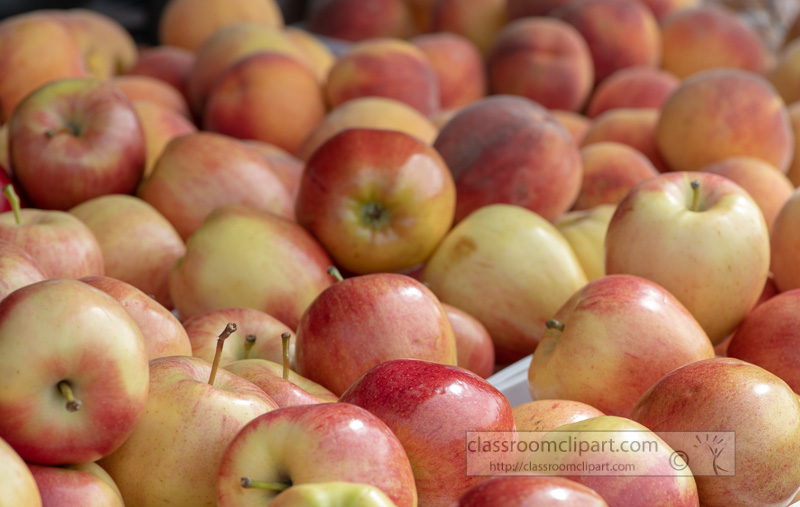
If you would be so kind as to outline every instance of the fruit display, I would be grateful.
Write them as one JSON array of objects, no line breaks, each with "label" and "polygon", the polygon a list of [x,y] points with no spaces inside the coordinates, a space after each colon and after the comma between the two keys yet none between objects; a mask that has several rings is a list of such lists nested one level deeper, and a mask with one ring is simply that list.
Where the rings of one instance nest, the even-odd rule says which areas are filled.
[{"label": "fruit display", "polygon": [[689,0],[164,0],[147,38],[114,13],[82,7],[31,8],[0,17],[0,466],[0,507],[249,507],[548,507],[555,506],[800,507],[800,4]]}]

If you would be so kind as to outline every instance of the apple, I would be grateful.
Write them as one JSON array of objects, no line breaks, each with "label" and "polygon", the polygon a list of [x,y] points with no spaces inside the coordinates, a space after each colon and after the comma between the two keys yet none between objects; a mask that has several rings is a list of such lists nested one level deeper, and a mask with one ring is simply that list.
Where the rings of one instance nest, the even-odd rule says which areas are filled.
[{"label": "apple", "polygon": [[76,78],[49,82],[28,95],[15,109],[9,121],[9,145],[10,159],[16,179],[32,205],[40,208],[66,210],[91,198],[112,193],[133,194],[143,174],[145,159],[145,140],[141,125],[133,107],[126,97],[110,83],[91,78]]},{"label": "apple", "polygon": [[93,198],[72,208],[68,212],[82,221],[92,232],[102,251],[104,275],[129,283],[147,294],[151,295],[162,305],[172,309],[172,303],[168,291],[168,276],[175,262],[186,253],[185,243],[167,219],[148,203],[136,197],[122,194],[111,194]]},{"label": "apple", "polygon": [[29,285],[16,290],[0,302],[0,371],[4,372],[0,380],[0,435],[27,461],[43,464],[65,464],[96,460],[114,451],[128,438],[142,415],[148,395],[148,374],[146,350],[143,336],[133,319],[113,297],[80,281],[69,279],[51,279]]},{"label": "apple", "polygon": [[385,362],[372,368],[354,382],[340,397],[339,403],[350,403],[365,408],[388,425],[403,445],[413,469],[420,504],[430,506],[452,506],[465,491],[484,478],[467,474],[466,441],[468,431],[512,433],[516,430],[510,404],[504,395],[481,377],[462,368],[415,359],[398,359]]},{"label": "apple", "polygon": [[263,390],[281,407],[331,402],[338,402],[338,397],[326,388],[286,368],[284,373],[284,366],[275,362],[264,359],[240,359],[227,364],[223,368],[255,384]]},{"label": "apple", "polygon": [[399,507],[411,507],[418,504],[411,465],[400,441],[386,424],[369,412],[355,405],[344,403],[323,403],[282,408],[255,418],[238,433],[225,450],[220,463],[217,481],[217,503],[220,507],[265,505],[283,491],[289,491],[296,485],[335,481],[354,482],[376,486]]},{"label": "apple", "polygon": [[542,432],[551,430],[563,425],[581,421],[589,418],[602,416],[606,414],[594,407],[585,403],[572,400],[555,399],[553,400],[535,400],[513,407],[512,412],[515,422],[518,431],[533,431]]},{"label": "apple", "polygon": [[28,466],[35,480],[42,499],[42,506],[70,506],[93,505],[111,507],[123,507],[124,503],[119,490],[105,471],[94,462],[89,462],[78,465],[70,465],[62,467],[30,464]]},{"label": "apple", "polygon": [[310,304],[303,314],[298,326],[295,343],[296,369],[298,373],[340,395],[359,377],[376,365],[393,359],[412,358],[452,365],[457,361],[455,336],[444,309],[434,294],[420,282],[406,275],[386,273],[355,276],[339,281],[322,291]]},{"label": "apple", "polygon": [[468,313],[451,305],[441,303],[444,309],[452,328],[456,340],[457,360],[457,365],[473,372],[484,378],[488,378],[494,373],[495,359],[494,347],[491,336],[485,326],[477,319]]},{"label": "apple", "polygon": [[[761,367],[733,358],[715,358],[689,364],[672,371],[651,387],[638,402],[630,417],[660,435],[674,449],[689,453],[688,466],[696,477],[700,500],[704,506],[787,505],[800,488],[800,462],[796,459],[800,451],[800,399],[784,381]],[[733,432],[731,438],[710,446],[697,446],[696,438],[710,432]]]},{"label": "apple", "polygon": [[0,238],[0,300],[18,288],[37,282],[45,280],[48,276],[31,256],[21,248],[15,244]]},{"label": "apple", "polygon": [[352,128],[339,133],[320,146],[306,163],[296,200],[296,220],[314,235],[343,269],[358,274],[400,271],[417,265],[427,258],[452,225],[456,199],[454,182],[446,164],[433,147],[410,135],[394,130],[363,128]]},{"label": "apple", "polygon": [[673,295],[654,282],[633,275],[607,275],[589,283],[574,294],[546,324],[547,331],[534,352],[528,374],[529,389],[533,400],[566,399],[584,402],[607,414],[628,417],[633,407],[645,391],[667,373],[683,365],[715,356],[712,344],[699,323]]},{"label": "apple", "polygon": [[111,78],[110,83],[123,93],[131,103],[140,102],[148,102],[160,105],[182,116],[189,122],[192,116],[186,99],[180,92],[166,82],[150,76],[132,75],[126,74]]},{"label": "apple", "polygon": [[87,276],[104,274],[104,262],[101,248],[91,230],[77,218],[63,211],[37,209],[33,208],[19,209],[19,199],[10,185],[5,185],[3,192],[11,204],[14,211],[0,212],[0,240],[4,240],[16,245],[29,254],[48,278],[78,278]]},{"label": "apple", "polygon": [[188,119],[179,113],[158,103],[144,100],[135,100],[133,104],[142,126],[145,137],[146,151],[146,159],[143,179],[147,179],[152,173],[156,162],[169,142],[176,137],[197,132],[197,127]]},{"label": "apple", "polygon": [[303,160],[274,145],[260,141],[250,140],[242,140],[242,142],[255,149],[265,157],[269,163],[272,169],[284,185],[292,198],[293,203],[296,198],[305,164]]},{"label": "apple", "polygon": [[369,484],[337,481],[301,484],[289,488],[274,498],[269,504],[273,507],[293,507],[299,505],[310,507],[325,507],[333,504],[363,507],[395,507],[395,503],[378,488]]},{"label": "apple", "polygon": [[757,301],[764,287],[770,267],[770,236],[761,210],[747,192],[734,182],[716,174],[700,172],[675,172],[662,174],[642,182],[632,189],[618,205],[607,229],[605,247],[605,267],[608,274],[631,274],[656,282],[675,296],[698,321],[714,344],[721,342],[740,322]]},{"label": "apple", "polygon": [[599,278],[605,274],[604,246],[607,228],[616,209],[616,205],[610,204],[602,204],[586,210],[574,210],[561,214],[553,220],[553,224],[569,243],[578,259],[589,281]]},{"label": "apple", "polygon": [[595,491],[588,487],[561,477],[527,477],[508,476],[489,478],[473,486],[460,497],[457,507],[487,507],[499,505],[506,507],[556,507],[560,506],[581,507],[607,507],[607,503]]},{"label": "apple", "polygon": [[181,47],[160,44],[159,45],[139,48],[136,60],[133,65],[125,74],[130,75],[138,75],[154,77],[168,83],[183,94],[184,98],[188,99],[186,87],[186,82],[196,57],[194,52]]},{"label": "apple", "polygon": [[117,451],[98,461],[120,488],[126,507],[162,505],[195,507],[213,506],[216,495],[215,480],[221,457],[227,445],[247,423],[260,415],[278,407],[259,387],[224,370],[216,370],[212,364],[202,359],[184,356],[171,356],[150,360],[150,391],[142,417],[132,433]]},{"label": "apple", "polygon": [[80,278],[81,281],[106,293],[115,298],[134,320],[141,331],[145,341],[148,360],[173,355],[192,355],[191,345],[184,327],[173,314],[153,298],[127,282],[109,277],[101,276]]},{"label": "apple", "polygon": [[42,505],[41,496],[32,473],[23,460],[9,444],[0,437],[0,469],[4,470],[0,477],[0,489],[4,503],[9,506],[23,506],[38,507]]},{"label": "apple", "polygon": [[495,346],[496,360],[499,365],[507,365],[532,353],[544,332],[545,323],[572,294],[586,283],[586,277],[570,245],[552,224],[539,215],[521,206],[502,204],[496,204],[479,208],[450,230],[424,265],[421,279],[441,301],[464,310],[479,320],[488,330]]}]

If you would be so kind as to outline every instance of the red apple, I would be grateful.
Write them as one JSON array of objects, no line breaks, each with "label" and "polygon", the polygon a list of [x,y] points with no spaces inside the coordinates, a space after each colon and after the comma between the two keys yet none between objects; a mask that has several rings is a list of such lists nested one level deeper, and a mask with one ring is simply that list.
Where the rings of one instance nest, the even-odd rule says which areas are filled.
[{"label": "red apple", "polygon": [[510,476],[489,478],[473,486],[460,497],[457,507],[489,507],[501,505],[505,507],[556,507],[560,506],[581,507],[607,507],[607,503],[595,491],[588,487],[562,477],[521,477]]},{"label": "red apple", "polygon": [[480,321],[468,313],[454,306],[442,303],[456,339],[457,365],[481,376],[486,379],[494,373],[495,361],[494,345],[487,329]]},{"label": "red apple", "polygon": [[284,366],[275,362],[264,359],[240,359],[227,364],[223,367],[232,373],[252,382],[263,390],[281,407],[312,404],[338,401],[338,397],[327,389],[320,385],[287,369],[287,379],[283,375]]},{"label": "red apple", "polygon": [[47,275],[33,258],[21,248],[15,244],[5,240],[0,239],[0,300],[18,288],[47,279]]},{"label": "red apple", "polygon": [[75,507],[93,505],[109,507],[123,507],[124,503],[120,493],[113,481],[103,469],[93,462],[89,462],[76,466],[68,466],[62,467],[28,464],[29,468],[35,480],[42,498],[42,506],[54,506]]}]

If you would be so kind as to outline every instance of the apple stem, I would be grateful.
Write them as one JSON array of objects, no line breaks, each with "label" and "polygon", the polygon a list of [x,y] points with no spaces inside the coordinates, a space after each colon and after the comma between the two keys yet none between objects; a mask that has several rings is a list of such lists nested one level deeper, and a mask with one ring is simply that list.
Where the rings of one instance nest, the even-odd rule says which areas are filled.
[{"label": "apple stem", "polygon": [[339,282],[343,281],[343,278],[339,270],[334,266],[330,266],[327,270],[327,273],[333,277],[337,282]]},{"label": "apple stem", "polygon": [[224,342],[231,334],[237,330],[237,325],[234,323],[228,323],[218,338],[216,350],[208,383],[213,386],[221,358]]},{"label": "apple stem", "polygon": [[2,191],[11,206],[12,210],[14,214],[16,225],[21,225],[20,200],[12,184],[8,184],[3,187]]},{"label": "apple stem", "polygon": [[693,191],[693,195],[692,202],[691,211],[698,211],[699,197],[699,187],[700,185],[698,180],[692,180],[690,184]]},{"label": "apple stem", "polygon": [[244,359],[249,359],[250,354],[255,344],[257,337],[253,334],[248,334],[245,339],[244,350]]},{"label": "apple stem", "polygon": [[241,486],[244,488],[253,488],[264,489],[279,492],[283,491],[287,489],[291,486],[290,484],[271,482],[259,481],[253,480],[247,477],[241,477]]},{"label": "apple stem", "polygon": [[287,332],[283,332],[281,335],[282,343],[283,372],[283,378],[287,380],[289,379],[289,372],[290,370],[289,365],[290,361],[289,352],[289,346],[291,337],[291,333]]},{"label": "apple stem", "polygon": [[76,399],[72,390],[71,386],[68,381],[62,380],[56,385],[61,393],[67,400],[66,407],[67,411],[71,412],[75,412],[79,410],[82,406],[82,402]]},{"label": "apple stem", "polygon": [[554,329],[558,331],[563,331],[565,327],[565,325],[559,321],[558,321],[554,319],[549,319],[551,320],[546,321],[545,325],[547,329]]}]

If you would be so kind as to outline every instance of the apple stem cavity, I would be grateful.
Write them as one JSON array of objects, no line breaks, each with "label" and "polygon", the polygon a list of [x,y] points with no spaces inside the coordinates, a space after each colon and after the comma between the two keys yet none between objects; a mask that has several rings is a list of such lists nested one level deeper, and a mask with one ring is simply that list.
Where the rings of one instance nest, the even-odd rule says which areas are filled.
[{"label": "apple stem cavity", "polygon": [[690,184],[693,192],[692,200],[691,211],[698,211],[699,199],[699,188],[700,184],[698,180],[692,180]]},{"label": "apple stem cavity", "polygon": [[292,484],[270,482],[260,481],[253,480],[247,477],[241,477],[241,486],[244,488],[252,488],[270,490],[270,491],[279,492],[283,491],[289,488]]},{"label": "apple stem cavity", "polygon": [[67,411],[71,412],[75,412],[79,410],[82,406],[82,402],[76,399],[72,390],[71,386],[68,381],[62,379],[57,385],[58,389],[67,401],[66,406]]},{"label": "apple stem cavity", "polygon": [[253,334],[248,334],[245,339],[244,350],[244,359],[250,359],[250,354],[255,344],[257,337]]},{"label": "apple stem cavity", "polygon": [[288,381],[289,377],[289,365],[290,361],[289,354],[289,346],[291,337],[291,333],[287,332],[283,332],[281,335],[282,343],[283,374],[283,378]]},{"label": "apple stem cavity", "polygon": [[9,203],[12,209],[15,219],[16,225],[21,225],[20,200],[12,184],[8,184],[3,187],[2,191]]},{"label": "apple stem cavity", "polygon": [[237,325],[234,323],[228,323],[218,338],[216,349],[208,384],[213,386],[219,365],[225,340],[233,333],[237,330]]},{"label": "apple stem cavity", "polygon": [[76,137],[79,135],[79,131],[78,127],[72,124],[68,124],[66,125],[55,128],[49,129],[45,131],[45,136],[49,139],[61,134],[68,134]]},{"label": "apple stem cavity", "polygon": [[343,278],[339,270],[334,266],[329,266],[327,270],[327,273],[331,276],[338,282],[344,281],[343,280]]}]

